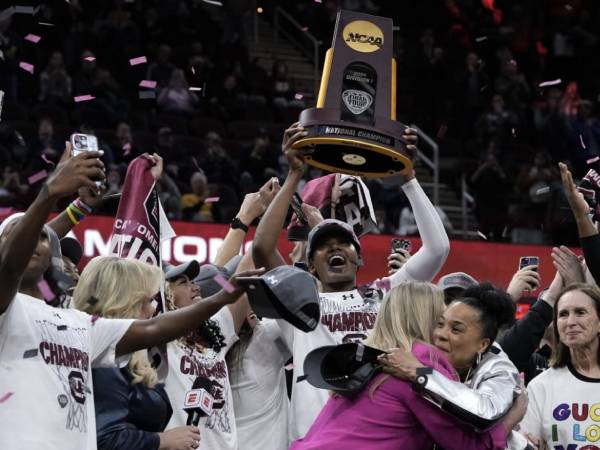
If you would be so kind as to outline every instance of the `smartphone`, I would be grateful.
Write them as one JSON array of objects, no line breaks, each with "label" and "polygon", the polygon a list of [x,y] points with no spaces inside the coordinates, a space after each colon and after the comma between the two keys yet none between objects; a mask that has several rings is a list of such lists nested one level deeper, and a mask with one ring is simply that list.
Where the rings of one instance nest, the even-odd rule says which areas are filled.
[{"label": "smartphone", "polygon": [[87,151],[98,151],[98,142],[96,136],[92,135],[76,133],[72,134],[70,139],[72,147],[72,156],[76,156],[81,153]]},{"label": "smartphone", "polygon": [[391,240],[391,247],[392,253],[399,253],[399,250],[402,249],[407,251],[410,253],[412,249],[412,246],[410,241],[406,239],[398,239],[396,238]]},{"label": "smartphone", "polygon": [[535,256],[524,256],[520,258],[519,263],[519,270],[523,269],[525,267],[533,265],[537,267],[533,270],[538,271],[539,265],[539,257]]},{"label": "smartphone", "polygon": [[302,199],[299,194],[295,192],[292,199],[291,204],[292,208],[294,211],[297,217],[300,221],[302,224],[307,225],[308,223],[306,216],[302,210],[301,206],[303,202]]}]

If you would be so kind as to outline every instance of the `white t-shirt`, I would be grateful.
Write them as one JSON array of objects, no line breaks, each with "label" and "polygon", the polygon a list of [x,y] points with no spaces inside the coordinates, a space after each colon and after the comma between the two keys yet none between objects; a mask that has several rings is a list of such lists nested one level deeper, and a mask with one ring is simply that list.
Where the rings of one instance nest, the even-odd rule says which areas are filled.
[{"label": "white t-shirt", "polygon": [[291,357],[291,353],[284,342],[281,330],[277,322],[271,319],[264,319],[255,326],[252,337],[243,357],[241,371],[239,366],[229,367],[239,442],[243,444],[243,450],[288,450],[288,428],[289,402],[287,393],[284,366],[285,362]]},{"label": "white t-shirt", "polygon": [[134,320],[97,318],[80,311],[53,308],[38,299],[18,293],[5,312],[0,315],[0,397],[5,399],[0,405],[0,449],[21,450],[41,449],[52,450],[96,450],[96,432],[93,387],[91,367],[109,367],[115,364],[115,347]]},{"label": "white t-shirt", "polygon": [[287,344],[293,349],[294,372],[291,405],[290,432],[290,442],[303,438],[329,397],[328,391],[311,386],[306,380],[298,381],[298,378],[304,375],[303,366],[306,355],[315,348],[330,345],[337,345],[342,343],[362,341],[366,338],[374,326],[380,303],[380,299],[364,299],[357,290],[343,292],[319,293],[321,316],[320,323],[314,331],[306,333],[295,328],[281,320],[277,320],[289,341],[290,334],[293,340]]},{"label": "white t-shirt", "polygon": [[578,450],[585,448],[594,449],[600,448],[600,379],[592,379],[583,376],[570,367],[557,368],[551,368],[534,378],[527,387],[529,399],[528,409],[524,418],[520,425],[520,432],[534,435],[547,443],[549,449]]},{"label": "white t-shirt", "polygon": [[205,348],[198,344],[194,346],[188,345],[181,339],[168,344],[167,348],[169,365],[169,374],[165,382],[165,387],[172,404],[173,414],[167,428],[168,429],[186,425],[188,414],[183,409],[185,395],[192,387],[196,378],[201,377],[208,379],[208,383],[212,385],[213,408],[211,416],[201,418],[199,425],[201,436],[200,450],[238,450],[238,443],[231,390],[225,356],[228,350],[238,339],[234,326],[233,318],[229,309],[224,307],[210,319],[218,323],[226,345],[217,353],[213,349]]}]

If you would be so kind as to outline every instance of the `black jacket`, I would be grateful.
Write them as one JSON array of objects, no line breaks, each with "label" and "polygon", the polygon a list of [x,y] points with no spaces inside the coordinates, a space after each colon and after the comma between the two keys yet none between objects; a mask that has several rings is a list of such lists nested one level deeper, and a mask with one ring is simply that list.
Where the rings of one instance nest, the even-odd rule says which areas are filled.
[{"label": "black jacket", "polygon": [[544,364],[543,356],[536,352],[543,337],[546,329],[552,321],[553,308],[549,304],[542,300],[537,300],[523,318],[512,325],[498,340],[498,342],[509,358],[520,372],[524,372],[526,385],[537,375],[547,368],[547,358]]},{"label": "black jacket", "polygon": [[127,368],[101,368],[93,370],[93,378],[98,450],[155,450],[159,448],[160,439],[158,433],[163,431],[171,417],[172,411],[168,396],[163,385],[157,385],[153,390],[146,387],[141,383],[131,384],[132,377]]},{"label": "black jacket", "polygon": [[588,237],[580,238],[581,245],[586,264],[597,285],[600,286],[600,234],[596,234]]}]

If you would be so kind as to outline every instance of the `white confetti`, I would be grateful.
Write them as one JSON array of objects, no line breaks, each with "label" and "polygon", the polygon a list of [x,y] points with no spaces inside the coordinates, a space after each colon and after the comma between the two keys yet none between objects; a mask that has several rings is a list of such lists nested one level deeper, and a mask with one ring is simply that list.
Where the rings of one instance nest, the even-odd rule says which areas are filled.
[{"label": "white confetti", "polygon": [[477,232],[478,236],[485,240],[487,240],[487,237],[482,232],[478,230]]},{"label": "white confetti", "polygon": [[556,80],[545,81],[539,84],[539,87],[546,87],[560,84],[563,81],[560,79],[554,79]]},{"label": "white confetti", "polygon": [[536,195],[542,195],[550,192],[550,188],[549,186],[545,186],[545,187],[540,188],[536,191]]}]

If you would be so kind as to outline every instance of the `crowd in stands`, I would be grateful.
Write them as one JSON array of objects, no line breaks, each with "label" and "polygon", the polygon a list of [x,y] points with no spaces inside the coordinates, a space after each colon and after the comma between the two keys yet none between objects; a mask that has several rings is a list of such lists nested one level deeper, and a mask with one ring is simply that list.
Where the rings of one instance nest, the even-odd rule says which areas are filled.
[{"label": "crowd in stands", "polygon": [[[145,151],[160,151],[168,167],[162,184],[170,218],[227,222],[240,199],[272,176],[282,177],[287,167],[276,151],[281,133],[306,105],[285,60],[274,54],[271,70],[249,52],[255,2],[225,2],[223,8],[200,1],[115,1],[92,4],[76,1],[64,4],[43,4],[35,16],[16,14],[0,20],[0,88],[5,92],[0,133],[0,161],[3,167],[0,203],[23,207],[29,203],[38,186],[28,187],[26,177],[48,166],[40,155],[55,163],[71,128],[97,134],[109,165],[115,191],[128,161]],[[512,229],[524,230],[525,242],[557,242],[569,229],[570,220],[564,212],[564,197],[554,164],[566,160],[580,178],[600,151],[600,125],[597,114],[600,73],[598,59],[600,8],[595,2],[560,0],[446,2],[420,1],[407,5],[390,2],[337,0],[289,2],[264,3],[259,20],[269,21],[274,7],[283,7],[322,42],[323,51],[330,45],[336,14],[341,7],[391,17],[395,23],[394,50],[398,65],[398,120],[416,124],[439,143],[442,157],[442,179],[461,197],[461,177],[466,177],[480,231],[491,240],[508,240]],[[382,232],[396,232],[401,211],[408,203],[399,189],[372,182],[376,209],[383,212]],[[205,197],[221,196],[222,211],[209,212],[200,204]],[[36,44],[23,39],[29,32],[43,37]],[[75,104],[73,98],[91,94],[94,100]],[[145,56],[147,64],[130,65],[130,59]],[[20,67],[21,61],[33,65],[33,74]]]}]

